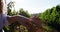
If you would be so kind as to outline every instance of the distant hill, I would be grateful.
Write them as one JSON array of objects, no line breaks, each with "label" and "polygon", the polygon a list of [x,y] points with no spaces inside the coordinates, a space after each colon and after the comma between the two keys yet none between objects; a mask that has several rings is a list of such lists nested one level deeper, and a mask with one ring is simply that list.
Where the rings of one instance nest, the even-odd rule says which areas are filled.
[{"label": "distant hill", "polygon": [[33,16],[37,16],[42,13],[37,13],[35,14],[30,14]]}]

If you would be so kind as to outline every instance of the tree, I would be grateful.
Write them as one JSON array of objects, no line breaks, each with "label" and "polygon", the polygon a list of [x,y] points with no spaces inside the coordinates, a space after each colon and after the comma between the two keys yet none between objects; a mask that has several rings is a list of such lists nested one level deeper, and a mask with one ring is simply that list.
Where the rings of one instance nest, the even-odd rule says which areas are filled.
[{"label": "tree", "polygon": [[30,16],[31,18],[31,14],[29,14],[27,10],[25,12],[22,7],[19,11],[19,15],[22,15],[29,18]]},{"label": "tree", "polygon": [[12,10],[16,10],[14,9],[13,9],[15,5],[13,4],[16,3],[12,1],[10,2],[9,2],[7,6],[8,14],[8,15],[12,15]]},{"label": "tree", "polygon": [[40,17],[43,21],[44,19],[44,22],[48,24],[48,26],[50,26],[55,29],[59,31],[60,31],[60,5],[55,6],[57,7],[52,7],[51,9],[47,9],[44,13],[42,13]]}]

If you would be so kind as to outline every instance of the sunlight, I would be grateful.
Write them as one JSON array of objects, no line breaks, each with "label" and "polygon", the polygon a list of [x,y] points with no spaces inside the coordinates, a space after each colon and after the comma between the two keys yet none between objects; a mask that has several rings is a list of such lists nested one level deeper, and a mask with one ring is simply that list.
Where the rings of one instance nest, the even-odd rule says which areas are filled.
[{"label": "sunlight", "polygon": [[[51,1],[53,0],[48,1],[50,0],[10,0],[11,1],[15,1],[15,10],[18,11],[20,9],[18,8],[23,8],[25,10],[29,10],[27,11],[31,14],[38,13],[43,13],[47,8],[51,8],[51,7],[55,6],[60,3],[60,1],[58,0],[59,1],[55,0]],[[8,1],[8,0],[7,0],[7,1]]]},{"label": "sunlight", "polygon": [[24,3],[24,0],[11,0],[14,1],[18,4],[20,4]]},{"label": "sunlight", "polygon": [[16,11],[20,8],[23,3],[24,5],[24,0],[10,0],[15,2],[15,9]]}]

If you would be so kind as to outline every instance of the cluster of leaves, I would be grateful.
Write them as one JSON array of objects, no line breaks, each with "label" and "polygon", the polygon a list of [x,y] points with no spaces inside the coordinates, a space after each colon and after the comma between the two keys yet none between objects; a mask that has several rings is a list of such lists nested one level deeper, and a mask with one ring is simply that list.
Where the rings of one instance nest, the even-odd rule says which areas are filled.
[{"label": "cluster of leaves", "polygon": [[8,3],[7,7],[8,15],[12,16],[15,15],[20,15],[30,18],[31,17],[31,13],[30,15],[26,9],[26,11],[22,8],[18,10],[20,11],[15,11],[14,4],[15,2],[10,1],[12,2]]},{"label": "cluster of leaves", "polygon": [[45,12],[40,15],[40,17],[43,21],[45,23],[49,26],[50,26],[55,29],[59,31],[60,29],[60,5],[55,6],[57,7],[52,7],[51,9],[47,9]]},{"label": "cluster of leaves", "polygon": [[55,20],[56,14],[57,14],[56,7],[52,7],[54,8],[48,9],[43,13],[41,14],[41,18],[45,21],[50,23],[50,22]]},{"label": "cluster of leaves", "polygon": [[27,10],[25,12],[22,7],[19,11],[19,15],[20,15],[30,18],[31,17],[31,13],[30,15]]}]

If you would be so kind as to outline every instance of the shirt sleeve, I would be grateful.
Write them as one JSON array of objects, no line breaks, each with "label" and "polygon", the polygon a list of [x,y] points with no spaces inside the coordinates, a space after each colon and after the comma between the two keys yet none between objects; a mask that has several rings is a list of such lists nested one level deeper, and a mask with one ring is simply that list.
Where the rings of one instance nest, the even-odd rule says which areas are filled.
[{"label": "shirt sleeve", "polygon": [[7,16],[5,15],[4,14],[3,19],[4,26],[8,26],[9,24],[8,19],[7,21]]},{"label": "shirt sleeve", "polygon": [[4,1],[4,9],[3,14],[4,12],[3,16],[3,20],[4,26],[8,26],[9,24],[8,20],[7,19],[7,5],[5,0]]}]

